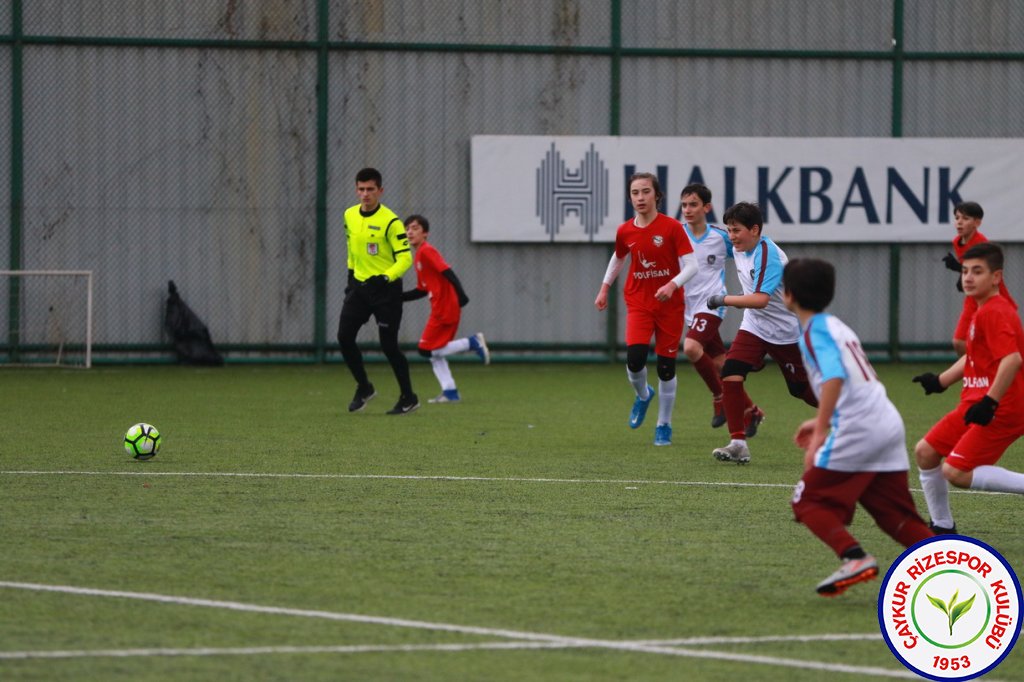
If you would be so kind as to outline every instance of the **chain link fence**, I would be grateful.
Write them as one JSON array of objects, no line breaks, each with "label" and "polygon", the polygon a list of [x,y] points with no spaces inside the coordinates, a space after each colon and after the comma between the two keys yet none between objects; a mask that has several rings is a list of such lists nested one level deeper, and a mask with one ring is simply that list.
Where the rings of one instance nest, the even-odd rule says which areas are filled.
[{"label": "chain link fence", "polygon": [[[187,3],[164,0],[9,0],[0,11],[0,205],[0,265],[12,270],[90,270],[94,273],[93,338],[96,362],[167,359],[171,349],[162,324],[168,281],[173,280],[229,360],[337,360],[336,330],[345,276],[343,209],[355,203],[354,174],[363,165],[384,172],[383,202],[401,215],[423,213],[432,221],[431,239],[457,271],[471,297],[462,331],[484,329],[499,357],[604,357],[621,339],[621,322],[594,313],[592,302],[610,253],[607,245],[473,243],[470,238],[469,139],[479,134],[546,135],[925,137],[1021,137],[1024,129],[1024,24],[1024,6],[1008,0],[970,3],[936,0],[694,0],[685,4],[669,0],[197,0]],[[821,255],[839,264],[841,289],[836,306],[875,348],[892,353],[946,349],[959,306],[948,275],[942,273],[940,244],[785,245],[790,255]],[[33,338],[30,329],[53,324],[17,284],[0,287],[0,361]],[[428,312],[424,302],[407,306],[401,339],[414,345]],[[1010,265],[1010,290],[1024,292],[1024,277]],[[1021,263],[1022,249],[1009,245],[1009,264]],[[367,326],[360,340],[372,348],[376,334]]]}]

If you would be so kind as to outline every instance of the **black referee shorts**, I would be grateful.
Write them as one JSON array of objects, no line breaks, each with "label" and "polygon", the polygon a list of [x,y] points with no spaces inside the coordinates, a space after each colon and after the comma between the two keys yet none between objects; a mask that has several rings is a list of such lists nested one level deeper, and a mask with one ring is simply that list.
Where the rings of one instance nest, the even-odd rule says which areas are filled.
[{"label": "black referee shorts", "polygon": [[344,328],[357,330],[369,321],[370,315],[374,317],[379,327],[389,330],[396,334],[400,328],[402,313],[402,281],[398,281],[376,286],[359,283],[346,295],[341,311],[339,326],[339,336]]}]

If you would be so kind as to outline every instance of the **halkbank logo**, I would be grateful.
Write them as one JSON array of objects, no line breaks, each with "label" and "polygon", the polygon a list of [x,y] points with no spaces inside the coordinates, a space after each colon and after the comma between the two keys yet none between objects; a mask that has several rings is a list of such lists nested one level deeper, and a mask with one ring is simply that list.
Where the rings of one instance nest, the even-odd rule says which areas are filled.
[{"label": "halkbank logo", "polygon": [[568,166],[553,142],[536,171],[536,213],[552,242],[569,215],[574,215],[580,220],[590,241],[594,240],[609,212],[609,172],[592,143],[576,168]]},{"label": "halkbank logo", "polygon": [[878,617],[882,634],[892,652],[910,670],[931,680],[968,680],[986,673],[999,664],[1011,650],[1020,634],[1022,592],[1016,574],[1003,557],[986,543],[964,536],[938,536],[916,544],[904,552],[889,570],[881,587],[878,604]]}]

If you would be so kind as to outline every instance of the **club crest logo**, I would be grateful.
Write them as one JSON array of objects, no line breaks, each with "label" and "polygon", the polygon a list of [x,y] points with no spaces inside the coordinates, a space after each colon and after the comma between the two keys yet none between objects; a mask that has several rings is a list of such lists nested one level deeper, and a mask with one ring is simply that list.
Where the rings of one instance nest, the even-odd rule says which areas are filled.
[{"label": "club crest logo", "polygon": [[708,254],[706,260],[707,264],[710,265],[714,265],[717,259],[717,258],[716,254]]},{"label": "club crest logo", "polygon": [[367,252],[369,256],[374,256],[378,255],[379,251],[379,244],[371,242],[367,244]]},{"label": "club crest logo", "polygon": [[1001,662],[1013,647],[1020,633],[1021,587],[1013,569],[998,552],[983,542],[964,536],[936,536],[915,545],[904,552],[888,571],[879,593],[878,618],[882,634],[891,651],[910,671],[932,680],[968,680],[987,673]]},{"label": "club crest logo", "polygon": [[657,247],[663,246],[662,245],[664,241],[662,236],[660,235],[656,235],[652,238],[653,244]]}]

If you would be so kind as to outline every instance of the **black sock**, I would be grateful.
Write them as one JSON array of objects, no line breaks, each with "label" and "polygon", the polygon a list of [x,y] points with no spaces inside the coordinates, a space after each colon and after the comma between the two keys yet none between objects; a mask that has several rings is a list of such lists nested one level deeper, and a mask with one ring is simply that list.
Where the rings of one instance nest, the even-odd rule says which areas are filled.
[{"label": "black sock", "polygon": [[842,559],[860,559],[865,558],[866,554],[862,548],[858,545],[855,546],[845,551],[841,556]]}]

